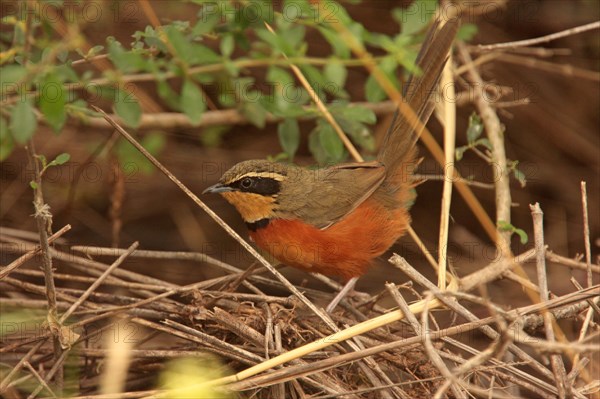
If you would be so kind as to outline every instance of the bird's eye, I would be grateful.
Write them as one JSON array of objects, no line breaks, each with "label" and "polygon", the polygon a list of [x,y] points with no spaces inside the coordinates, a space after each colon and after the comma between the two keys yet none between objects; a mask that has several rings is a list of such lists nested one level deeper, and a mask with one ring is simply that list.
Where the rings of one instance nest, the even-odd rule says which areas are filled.
[{"label": "bird's eye", "polygon": [[251,187],[253,182],[252,183],[252,179],[248,178],[244,178],[240,183],[241,187],[247,189]]}]

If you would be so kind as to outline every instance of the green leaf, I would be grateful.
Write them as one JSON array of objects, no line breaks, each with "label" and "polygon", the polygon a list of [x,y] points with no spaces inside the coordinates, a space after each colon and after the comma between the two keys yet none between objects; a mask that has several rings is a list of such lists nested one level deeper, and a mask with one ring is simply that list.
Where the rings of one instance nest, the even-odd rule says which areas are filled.
[{"label": "green leaf", "polygon": [[[353,21],[346,10],[339,2],[332,0],[324,0],[319,3],[322,3],[322,8],[323,12],[315,13],[315,17],[319,18],[319,22],[322,24],[329,24],[333,23],[338,22],[351,28]],[[350,30],[355,33],[353,29]],[[308,14],[311,16],[313,14]]]},{"label": "green leaf", "polygon": [[8,124],[4,118],[0,115],[0,161],[4,161],[11,153],[14,146],[13,140],[9,132]]},{"label": "green leaf", "polygon": [[288,42],[287,42],[279,35],[273,33],[265,28],[261,28],[256,30],[256,34],[260,39],[279,52],[285,55],[289,56],[293,56],[293,49]]},{"label": "green leaf", "polygon": [[502,220],[498,220],[497,223],[498,229],[501,231],[507,231],[518,235],[520,239],[520,241],[523,245],[527,243],[528,241],[528,237],[527,233],[523,230],[512,225],[512,224]]},{"label": "green leaf", "polygon": [[86,57],[92,57],[100,53],[104,48],[104,46],[100,45],[96,45],[90,49],[86,55]]},{"label": "green leaf", "polygon": [[[138,172],[149,174],[154,170],[153,164],[126,140],[122,139],[118,143],[116,147],[116,152],[124,170],[129,171],[129,177],[135,177],[134,174]],[[156,156],[164,146],[165,142],[164,134],[157,132],[151,132],[138,141],[151,154]]]},{"label": "green leaf", "polygon": [[49,165],[62,165],[69,161],[70,159],[70,154],[66,153],[62,153],[58,155]]},{"label": "green leaf", "polygon": [[134,95],[120,89],[116,89],[115,110],[118,116],[121,117],[125,125],[129,127],[136,128],[138,127],[141,119],[142,111],[141,107]]},{"label": "green leaf", "polygon": [[438,1],[436,0],[416,0],[408,8],[397,8],[392,11],[392,17],[401,25],[403,34],[410,35],[417,33],[424,28],[434,15],[437,9]]},{"label": "green leaf", "polygon": [[235,63],[228,59],[227,59],[223,61],[223,64],[225,69],[230,75],[234,77],[238,77],[240,72],[239,68],[238,67]]},{"label": "green leaf", "polygon": [[332,48],[334,55],[342,59],[348,59],[350,56],[350,50],[343,38],[338,33],[331,29],[320,26],[317,28]]},{"label": "green leaf", "polygon": [[29,182],[30,187],[35,190],[36,188],[37,190],[38,186],[36,182],[32,180],[32,181]]},{"label": "green leaf", "polygon": [[515,228],[514,231],[520,238],[520,240],[521,244],[525,245],[528,241],[528,237],[527,233],[523,230],[518,228]]},{"label": "green leaf", "polygon": [[476,35],[478,31],[478,27],[474,24],[468,23],[464,23],[466,24],[461,25],[457,33],[456,38],[457,40],[468,41],[472,40],[472,38]]},{"label": "green leaf", "polygon": [[195,37],[211,32],[215,26],[220,22],[221,16],[218,12],[213,12],[214,9],[220,9],[216,2],[210,7],[205,7],[201,9],[198,13],[198,17],[197,22],[192,29],[192,35]]},{"label": "green leaf", "polygon": [[375,140],[365,123],[372,124],[376,122],[376,116],[372,111],[364,107],[348,105],[346,102],[338,102],[328,107],[344,132],[348,134],[354,142],[364,149],[372,152],[375,148]]},{"label": "green leaf", "polygon": [[95,117],[100,116],[96,112],[88,108],[88,104],[82,99],[78,99],[70,103],[65,105],[65,109],[69,115],[83,121],[86,121],[88,117]]},{"label": "green leaf", "polygon": [[373,75],[370,75],[367,80],[365,84],[365,94],[367,101],[372,102],[379,102],[384,100],[386,96],[385,92],[383,90],[379,85],[377,81]]},{"label": "green leaf", "polygon": [[270,66],[267,71],[266,80],[272,85],[278,84],[286,85],[293,84],[294,80],[293,76],[286,70],[282,68],[275,66]]},{"label": "green leaf", "polygon": [[146,135],[141,141],[141,143],[146,150],[152,154],[155,155],[159,153],[159,151],[163,149],[166,141],[165,138],[165,134],[159,131],[153,131]]},{"label": "green leaf", "polygon": [[375,149],[375,140],[369,129],[363,124],[357,122],[353,122],[350,129],[344,129],[355,143],[356,143],[362,148],[372,153]]},{"label": "green leaf", "polygon": [[526,177],[524,173],[520,170],[514,167],[513,172],[515,178],[520,184],[522,188],[526,186]]},{"label": "green leaf", "polygon": [[[366,82],[365,87],[365,94],[367,101],[372,102],[379,102],[385,99],[387,95],[383,89],[379,85],[377,81],[373,75],[370,75]],[[396,88],[398,87],[398,81],[395,75],[395,70],[397,66],[397,62],[395,58],[391,56],[388,56],[383,59],[379,66],[381,69]]]},{"label": "green leaf", "polygon": [[67,116],[65,108],[66,96],[62,83],[63,83],[54,73],[50,73],[46,77],[40,91],[39,104],[40,110],[47,121],[56,133],[60,131],[65,124]]},{"label": "green leaf", "polygon": [[170,85],[167,80],[160,78],[157,81],[157,91],[159,95],[167,104],[170,108],[177,110],[181,109],[179,100],[178,96],[175,92]]},{"label": "green leaf", "polygon": [[334,130],[332,126],[327,123],[320,123],[318,128],[319,130],[319,141],[323,149],[327,154],[329,159],[333,162],[338,162],[342,160],[344,156],[344,147],[343,143],[338,136]]},{"label": "green leaf", "polygon": [[108,56],[120,72],[125,73],[133,73],[145,69],[146,65],[146,61],[142,55],[133,51],[124,49],[121,43],[109,37],[108,42]]},{"label": "green leaf", "polygon": [[43,169],[47,167],[48,163],[46,158],[45,155],[41,154],[35,156],[41,161]]},{"label": "green leaf", "polygon": [[323,165],[327,163],[328,157],[321,144],[320,143],[320,136],[318,126],[310,133],[309,137],[308,146],[311,153],[319,165]]},{"label": "green leaf", "polygon": [[373,110],[367,108],[362,106],[354,105],[349,106],[345,107],[344,115],[348,118],[355,121],[362,122],[369,124],[374,124],[377,120],[376,116]]},{"label": "green leaf", "polygon": [[460,146],[462,147],[457,147],[455,150],[455,157],[457,161],[459,161],[463,158],[465,151],[470,147],[466,146]]},{"label": "green leaf", "polygon": [[294,53],[294,49],[298,48],[302,43],[304,38],[305,32],[305,27],[302,25],[295,25],[291,27],[283,30],[278,33],[281,37],[282,41],[287,44],[287,49],[292,53],[290,54],[287,55],[291,55]]},{"label": "green leaf", "polygon": [[189,79],[186,79],[183,84],[181,95],[181,109],[187,116],[193,125],[196,126],[200,121],[202,115],[207,107],[202,92],[194,82]]},{"label": "green leaf", "polygon": [[266,80],[273,89],[273,109],[271,111],[279,115],[283,115],[297,102],[298,98],[289,98],[293,95],[297,94],[300,89],[295,87],[295,82],[293,76],[286,70],[272,65],[267,71]]},{"label": "green leaf", "polygon": [[324,69],[324,76],[328,83],[331,83],[337,87],[337,91],[343,91],[347,76],[347,70],[345,66],[338,60],[332,59],[326,65]]},{"label": "green leaf", "polygon": [[189,48],[190,54],[186,57],[189,63],[193,65],[198,64],[209,64],[221,62],[221,58],[212,50],[206,46],[195,43],[190,43]]},{"label": "green leaf", "polygon": [[190,64],[207,64],[219,62],[221,58],[212,50],[205,46],[193,42],[189,39],[173,25],[165,26],[165,30],[168,40],[178,57]]},{"label": "green leaf", "polygon": [[264,128],[266,119],[267,112],[261,104],[255,101],[249,101],[242,104],[240,111],[252,124],[259,128]]},{"label": "green leaf", "polygon": [[279,141],[283,149],[288,156],[290,160],[293,158],[299,146],[300,140],[300,133],[299,126],[297,120],[288,118],[283,120],[278,126],[278,133]]},{"label": "green leaf", "polygon": [[300,69],[305,76],[309,83],[321,100],[325,100],[325,94],[324,89],[330,89],[325,78],[320,70],[311,65],[303,65]]},{"label": "green leaf", "polygon": [[284,20],[291,21],[295,21],[308,17],[313,16],[316,11],[312,7],[308,0],[284,0],[283,4],[282,15]]},{"label": "green leaf", "polygon": [[167,44],[167,48],[171,48],[175,50],[176,55],[185,60],[189,60],[190,55],[189,52],[190,46],[190,42],[185,36],[179,29],[173,25],[166,25],[164,29],[169,46]]},{"label": "green leaf", "polygon": [[19,83],[26,77],[27,71],[25,67],[18,65],[11,65],[3,66],[0,71],[0,91],[4,96],[4,93],[13,92],[18,92],[19,87]]},{"label": "green leaf", "polygon": [[10,123],[9,127],[14,139],[19,143],[24,143],[32,137],[37,127],[37,121],[34,109],[29,101],[25,100],[26,101],[20,101],[12,108]]},{"label": "green leaf", "polygon": [[311,85],[317,92],[323,91],[319,89],[325,87],[327,82],[320,70],[315,67],[311,65],[302,65],[301,69],[303,73]]},{"label": "green leaf", "polygon": [[223,56],[229,58],[231,55],[234,49],[235,44],[233,35],[232,34],[228,34],[224,36],[223,37],[220,43],[220,49]]},{"label": "green leaf", "polygon": [[497,222],[497,226],[499,230],[504,231],[513,231],[514,227],[512,224],[503,220],[498,220]]},{"label": "green leaf", "polygon": [[469,118],[469,122],[466,134],[467,134],[467,139],[468,143],[472,145],[479,137],[482,133],[484,128],[481,118],[476,113],[472,113]]}]

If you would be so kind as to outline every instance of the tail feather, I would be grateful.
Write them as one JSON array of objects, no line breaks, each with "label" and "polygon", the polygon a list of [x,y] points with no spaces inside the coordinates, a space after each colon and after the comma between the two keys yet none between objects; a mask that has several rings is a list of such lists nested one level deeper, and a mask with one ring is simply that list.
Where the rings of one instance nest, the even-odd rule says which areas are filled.
[{"label": "tail feather", "polygon": [[[435,105],[431,100],[434,93],[444,66],[446,62],[451,45],[460,23],[457,18],[447,21],[442,27],[439,19],[429,28],[426,38],[416,59],[416,63],[421,73],[412,75],[403,89],[403,96],[424,126],[430,117]],[[397,110],[382,144],[378,158],[386,167],[390,176],[397,175],[397,171],[404,163],[413,161],[416,156],[415,144],[422,131],[415,131],[407,118]]]}]

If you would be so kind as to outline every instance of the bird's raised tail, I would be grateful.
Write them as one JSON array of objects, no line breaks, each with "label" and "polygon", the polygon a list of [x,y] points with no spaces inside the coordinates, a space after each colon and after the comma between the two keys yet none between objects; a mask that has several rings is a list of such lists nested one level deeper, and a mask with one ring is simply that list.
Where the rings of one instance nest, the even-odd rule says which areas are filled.
[{"label": "bird's raised tail", "polygon": [[[411,76],[403,89],[403,96],[405,100],[424,126],[426,124],[435,106],[432,98],[444,66],[448,57],[448,53],[459,26],[459,18],[455,18],[443,23],[437,19],[429,29],[425,40],[416,59],[416,64],[419,71]],[[415,168],[407,164],[414,163],[416,154],[414,146],[421,132],[414,129],[410,119],[397,109],[395,113],[391,124],[387,132],[378,155],[378,160],[384,164],[388,174],[390,183],[396,182],[400,179],[404,182],[410,177],[405,175]]]}]

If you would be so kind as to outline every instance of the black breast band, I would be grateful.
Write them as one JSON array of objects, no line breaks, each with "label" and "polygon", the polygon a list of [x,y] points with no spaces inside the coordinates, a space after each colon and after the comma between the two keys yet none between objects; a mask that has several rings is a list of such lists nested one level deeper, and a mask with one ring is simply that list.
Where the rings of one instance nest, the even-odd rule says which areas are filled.
[{"label": "black breast band", "polygon": [[259,229],[264,228],[269,224],[271,219],[267,218],[265,218],[249,223],[247,221],[246,225],[249,230],[254,232],[258,230]]}]

